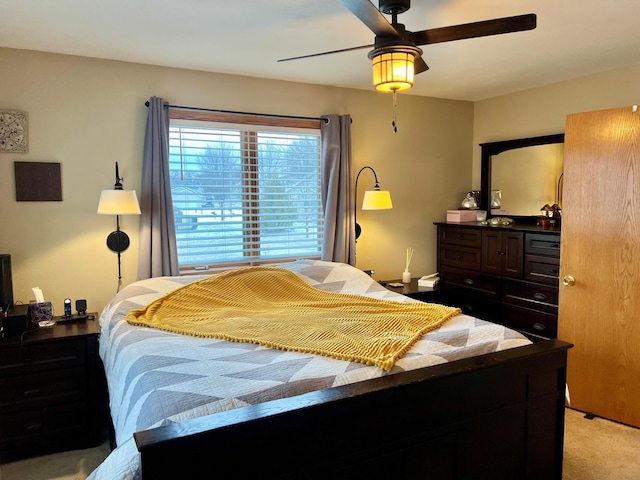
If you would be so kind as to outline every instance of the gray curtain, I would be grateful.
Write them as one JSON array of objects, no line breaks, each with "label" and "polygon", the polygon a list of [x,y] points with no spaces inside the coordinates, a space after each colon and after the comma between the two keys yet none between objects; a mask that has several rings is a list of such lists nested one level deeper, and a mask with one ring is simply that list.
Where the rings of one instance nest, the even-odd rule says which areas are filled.
[{"label": "gray curtain", "polygon": [[174,218],[170,185],[169,162],[169,123],[168,106],[160,97],[151,97],[149,101],[143,158],[140,206],[141,210],[139,244],[138,279],[142,279],[179,274]]},{"label": "gray curtain", "polygon": [[324,233],[322,253],[322,260],[346,263],[355,266],[355,230],[354,209],[355,201],[351,178],[352,163],[351,146],[351,120],[350,115],[329,115],[328,122],[322,122],[321,127],[322,150],[321,154],[322,200],[324,212]]}]

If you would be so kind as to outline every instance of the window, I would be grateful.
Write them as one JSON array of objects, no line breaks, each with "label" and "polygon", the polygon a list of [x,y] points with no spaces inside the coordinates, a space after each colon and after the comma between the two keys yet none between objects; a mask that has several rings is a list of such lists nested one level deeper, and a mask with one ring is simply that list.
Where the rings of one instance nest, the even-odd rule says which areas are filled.
[{"label": "window", "polygon": [[205,269],[230,265],[247,265],[292,260],[299,258],[319,258],[321,253],[323,226],[320,183],[320,128],[308,129],[274,126],[246,125],[172,118],[170,129],[170,165],[171,187],[176,228],[178,258],[181,269]]}]

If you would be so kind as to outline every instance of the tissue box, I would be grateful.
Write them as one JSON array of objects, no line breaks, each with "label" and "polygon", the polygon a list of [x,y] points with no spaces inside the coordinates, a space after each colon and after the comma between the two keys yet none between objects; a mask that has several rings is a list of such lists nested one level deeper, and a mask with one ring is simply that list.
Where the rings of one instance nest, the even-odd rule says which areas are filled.
[{"label": "tissue box", "polygon": [[447,210],[447,223],[453,223],[476,222],[477,220],[477,210]]},{"label": "tissue box", "polygon": [[53,313],[52,303],[48,301],[43,302],[30,302],[28,308],[30,321],[33,323],[38,323],[42,321],[49,321],[52,319]]}]

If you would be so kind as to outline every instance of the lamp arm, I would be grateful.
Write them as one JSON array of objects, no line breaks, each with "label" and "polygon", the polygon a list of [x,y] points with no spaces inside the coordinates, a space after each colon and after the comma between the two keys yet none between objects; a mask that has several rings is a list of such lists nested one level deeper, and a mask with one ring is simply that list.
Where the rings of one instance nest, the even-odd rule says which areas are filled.
[{"label": "lamp arm", "polygon": [[363,166],[358,172],[356,177],[355,186],[355,198],[354,221],[356,233],[356,242],[360,234],[360,228],[357,222],[357,214],[358,206],[357,208],[358,190],[358,182],[360,174],[366,169],[371,170],[374,176],[375,183],[374,188],[376,190],[380,190],[380,188],[375,170],[369,166]]},{"label": "lamp arm", "polygon": [[119,163],[115,162],[115,166],[116,182],[114,186],[114,189],[117,190],[122,190],[123,188],[123,186],[121,182],[123,179],[119,177],[119,171],[118,164]]},{"label": "lamp arm", "polygon": [[[357,189],[358,181],[360,174],[366,169],[370,169],[374,175],[375,184],[374,188],[375,188],[379,189],[379,185],[376,173],[374,169],[372,167],[368,166],[363,166],[359,171],[356,177],[356,192],[357,194]],[[356,199],[357,201],[357,196]]]}]

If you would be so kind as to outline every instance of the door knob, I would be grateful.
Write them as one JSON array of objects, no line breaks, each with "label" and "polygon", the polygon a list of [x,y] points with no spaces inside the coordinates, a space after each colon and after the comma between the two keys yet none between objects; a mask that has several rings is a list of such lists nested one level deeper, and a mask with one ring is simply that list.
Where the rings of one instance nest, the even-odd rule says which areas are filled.
[{"label": "door knob", "polygon": [[564,286],[573,286],[575,283],[575,278],[571,275],[567,275],[563,277],[562,282]]}]

